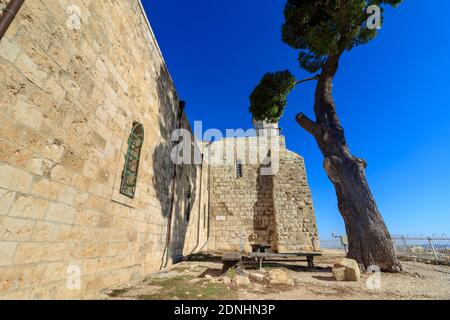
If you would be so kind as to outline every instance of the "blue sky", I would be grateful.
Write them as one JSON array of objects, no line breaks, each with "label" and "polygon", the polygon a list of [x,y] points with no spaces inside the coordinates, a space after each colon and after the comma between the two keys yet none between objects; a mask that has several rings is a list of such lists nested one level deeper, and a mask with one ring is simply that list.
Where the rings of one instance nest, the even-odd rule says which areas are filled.
[{"label": "blue sky", "polygon": [[[387,9],[384,26],[376,39],[369,44],[344,54],[335,83],[335,97],[339,114],[352,152],[368,161],[367,177],[379,207],[392,234],[417,234],[450,233],[450,29],[448,25],[449,0],[408,0],[396,9]],[[204,128],[251,128],[251,116],[248,111],[249,102],[248,97],[265,72],[289,69],[300,79],[310,76],[298,67],[297,52],[281,42],[284,0],[197,0],[193,1],[171,0],[144,0],[143,2],[178,92],[182,99],[187,101],[187,111],[190,121],[203,121]],[[323,158],[314,140],[295,123],[295,115],[301,111],[313,117],[313,103],[314,83],[299,86],[289,97],[289,104],[281,123],[288,147],[305,158],[321,238],[330,238],[332,232],[343,233],[345,228],[337,207],[335,192],[322,167]]]}]

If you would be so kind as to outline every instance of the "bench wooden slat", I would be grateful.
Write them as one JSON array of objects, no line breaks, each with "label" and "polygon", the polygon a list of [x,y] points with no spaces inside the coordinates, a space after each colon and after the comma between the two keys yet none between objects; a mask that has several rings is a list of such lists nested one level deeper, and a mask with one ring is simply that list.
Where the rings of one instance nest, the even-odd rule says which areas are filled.
[{"label": "bench wooden slat", "polygon": [[281,253],[261,253],[255,252],[257,253],[250,253],[248,257],[257,259],[260,269],[262,268],[263,260],[270,261],[283,261],[287,262],[296,260],[301,261],[295,258],[306,257],[306,261],[310,269],[315,270],[314,261],[314,257],[320,256],[323,254],[316,252],[305,252],[285,254]]},{"label": "bench wooden slat", "polygon": [[240,253],[225,253],[222,258],[222,261],[241,261],[242,259],[242,254]]},{"label": "bench wooden slat", "polygon": [[253,258],[283,258],[302,257],[315,257],[320,256],[323,254],[313,252],[311,253],[296,253],[288,254],[268,253],[261,253],[255,252],[257,253],[249,253],[249,256]]}]

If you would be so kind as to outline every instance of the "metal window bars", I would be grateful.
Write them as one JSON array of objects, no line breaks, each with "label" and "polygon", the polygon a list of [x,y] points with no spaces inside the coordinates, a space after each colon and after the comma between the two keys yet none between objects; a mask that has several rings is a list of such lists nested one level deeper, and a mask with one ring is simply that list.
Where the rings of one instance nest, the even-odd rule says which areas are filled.
[{"label": "metal window bars", "polygon": [[134,125],[131,133],[128,140],[128,147],[127,152],[125,158],[125,162],[120,189],[120,193],[130,198],[134,198],[135,196],[137,181],[140,158],[144,137],[144,129],[142,125],[138,123]]}]

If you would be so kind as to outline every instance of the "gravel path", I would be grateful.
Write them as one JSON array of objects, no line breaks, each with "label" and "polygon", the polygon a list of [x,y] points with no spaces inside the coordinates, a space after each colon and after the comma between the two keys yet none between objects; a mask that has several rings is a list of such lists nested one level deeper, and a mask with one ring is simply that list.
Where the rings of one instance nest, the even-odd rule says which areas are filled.
[{"label": "gravel path", "polygon": [[[133,285],[126,286],[126,290],[117,290],[120,294],[107,297],[109,299],[181,299],[196,299],[200,297],[219,300],[231,295],[227,298],[246,300],[380,300],[384,299],[393,300],[412,300],[419,299],[450,300],[450,266],[444,266],[428,265],[420,262],[402,261],[405,272],[398,274],[382,273],[379,289],[370,290],[367,285],[370,275],[364,274],[359,282],[337,282],[333,280],[331,267],[334,261],[343,256],[343,252],[327,250],[322,257],[318,258],[316,264],[317,268],[316,272],[309,272],[304,263],[278,264],[269,264],[266,268],[277,268],[285,270],[294,281],[294,286],[282,285],[271,286],[266,284],[253,282],[249,285],[239,286],[218,284],[222,266],[221,261],[189,261],[183,262],[161,272],[150,275],[145,280]],[[168,293],[167,288],[174,292],[173,297]],[[190,288],[188,291],[181,288]]]},{"label": "gravel path", "polygon": [[281,291],[263,295],[259,294],[245,293],[239,295],[240,299],[246,299],[301,300],[305,299],[350,300],[385,299],[394,300],[417,299],[450,300],[450,266],[442,266],[430,265],[419,262],[401,261],[405,272],[400,274],[381,273],[381,279],[380,288],[375,290],[369,290],[367,284],[369,278],[369,274],[363,274],[360,282],[337,282],[333,280],[331,269],[333,263],[337,258],[345,256],[338,251],[326,251],[323,257],[318,259],[318,267],[322,268],[317,272],[299,272],[292,268],[288,271],[290,275],[295,281],[295,287],[288,291]]}]

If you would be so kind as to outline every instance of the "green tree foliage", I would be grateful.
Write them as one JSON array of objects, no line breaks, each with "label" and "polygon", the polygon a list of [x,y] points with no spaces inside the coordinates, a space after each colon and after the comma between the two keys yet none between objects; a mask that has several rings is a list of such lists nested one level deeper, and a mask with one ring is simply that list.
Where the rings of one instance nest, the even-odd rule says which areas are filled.
[{"label": "green tree foliage", "polygon": [[[366,9],[373,5],[378,5],[382,10],[382,5],[388,4],[394,6],[398,5],[403,0],[287,0],[284,12],[285,22],[282,28],[282,35],[283,41],[295,49],[300,50],[299,57],[300,66],[307,71],[313,73],[321,70],[330,55],[339,54],[346,50],[350,50],[354,47],[368,42],[376,36],[378,30],[367,28],[367,22],[370,16]],[[265,75],[250,97],[251,106],[250,111],[256,120],[279,121],[287,104],[287,96],[295,86],[295,79],[288,70],[280,72],[269,73]]]},{"label": "green tree foliage", "polygon": [[372,5],[378,5],[382,10],[382,6],[388,4],[394,6],[398,5],[402,0],[288,0],[284,11],[285,19],[285,23],[282,28],[282,36],[285,43],[296,49],[300,50],[299,58],[300,66],[311,73],[316,72],[322,68],[329,55],[334,54],[339,54],[346,50],[350,50],[354,47],[362,44],[366,44],[376,36],[377,30],[368,28],[367,24],[370,14],[367,13],[367,9]]},{"label": "green tree foliage", "polygon": [[287,97],[288,95],[294,87],[296,81],[294,76],[287,70],[274,73],[269,73],[265,74],[258,86],[254,90],[250,98],[251,105],[250,107],[250,111],[253,115],[254,119],[263,121],[266,120],[270,122],[278,122],[283,114],[285,107],[287,104]]}]

